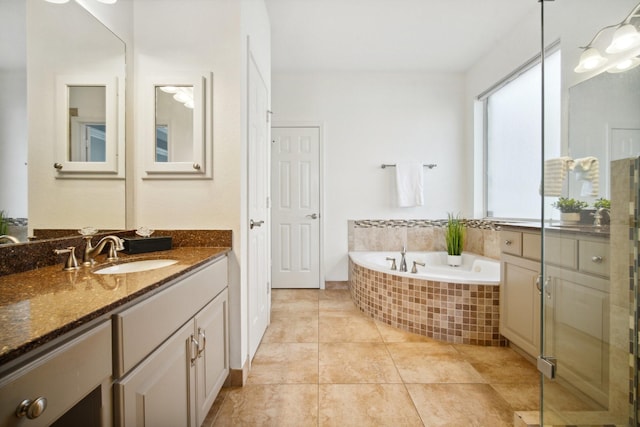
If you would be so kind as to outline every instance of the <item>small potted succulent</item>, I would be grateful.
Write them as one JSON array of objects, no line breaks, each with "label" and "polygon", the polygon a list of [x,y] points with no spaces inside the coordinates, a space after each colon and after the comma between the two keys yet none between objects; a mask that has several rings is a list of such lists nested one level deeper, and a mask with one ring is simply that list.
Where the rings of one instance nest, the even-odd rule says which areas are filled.
[{"label": "small potted succulent", "polygon": [[458,266],[462,264],[462,254],[465,231],[463,218],[462,220],[458,215],[454,217],[452,213],[448,213],[448,218],[445,235],[448,256],[447,257],[448,265],[453,266]]},{"label": "small potted succulent", "polygon": [[566,224],[578,224],[580,221],[580,211],[588,206],[586,202],[577,200],[572,198],[561,197],[551,205],[561,211],[561,223]]}]

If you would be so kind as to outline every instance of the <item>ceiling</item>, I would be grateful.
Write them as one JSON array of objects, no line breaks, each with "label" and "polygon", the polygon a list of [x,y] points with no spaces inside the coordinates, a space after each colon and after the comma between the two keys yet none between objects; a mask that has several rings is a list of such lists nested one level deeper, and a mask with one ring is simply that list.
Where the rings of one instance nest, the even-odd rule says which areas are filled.
[{"label": "ceiling", "polygon": [[451,72],[460,72],[467,69],[518,22],[538,8],[538,0],[265,0],[271,22],[272,66],[273,70],[421,70]]}]

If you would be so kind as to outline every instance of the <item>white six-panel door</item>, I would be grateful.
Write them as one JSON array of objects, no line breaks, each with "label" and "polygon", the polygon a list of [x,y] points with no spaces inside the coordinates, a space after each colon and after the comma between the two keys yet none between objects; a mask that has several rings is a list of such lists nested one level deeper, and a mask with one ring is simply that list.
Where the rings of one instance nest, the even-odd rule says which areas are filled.
[{"label": "white six-panel door", "polygon": [[272,288],[320,288],[320,179],[319,156],[320,131],[318,127],[272,127],[272,159],[271,176],[272,188]]}]

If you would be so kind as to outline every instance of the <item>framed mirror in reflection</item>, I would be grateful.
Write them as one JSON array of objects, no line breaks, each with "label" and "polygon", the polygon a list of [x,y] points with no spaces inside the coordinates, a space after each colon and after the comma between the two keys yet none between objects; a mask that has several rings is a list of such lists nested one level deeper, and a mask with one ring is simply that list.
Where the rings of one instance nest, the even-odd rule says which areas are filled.
[{"label": "framed mirror in reflection", "polygon": [[106,86],[68,86],[69,98],[69,123],[68,160],[74,162],[106,162],[107,129],[106,124]]}]

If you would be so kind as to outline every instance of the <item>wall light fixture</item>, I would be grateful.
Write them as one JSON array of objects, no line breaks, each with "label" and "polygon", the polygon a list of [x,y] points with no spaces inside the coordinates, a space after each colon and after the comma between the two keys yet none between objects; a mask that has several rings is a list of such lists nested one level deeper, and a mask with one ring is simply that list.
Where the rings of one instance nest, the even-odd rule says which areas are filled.
[{"label": "wall light fixture", "polygon": [[[577,74],[599,69],[605,67],[606,71],[614,73],[619,73],[634,68],[640,64],[640,59],[636,48],[640,47],[640,34],[637,29],[636,25],[640,22],[640,3],[633,8],[624,20],[617,24],[609,25],[600,29],[586,46],[581,47],[584,51],[580,57],[579,63],[574,70]],[[605,50],[606,55],[604,57],[595,45],[600,37],[600,36],[605,33],[612,33],[610,41]]]}]

